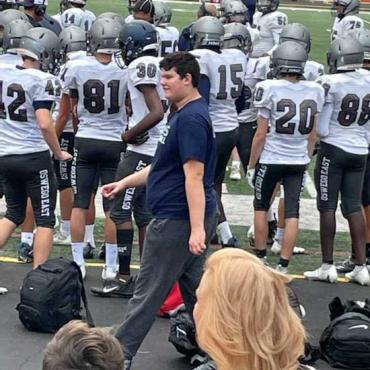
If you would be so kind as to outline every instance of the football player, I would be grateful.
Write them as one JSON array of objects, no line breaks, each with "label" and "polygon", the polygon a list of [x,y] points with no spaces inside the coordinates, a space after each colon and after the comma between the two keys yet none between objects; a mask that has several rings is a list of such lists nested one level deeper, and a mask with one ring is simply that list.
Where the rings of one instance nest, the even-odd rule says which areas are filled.
[{"label": "football player", "polygon": [[28,20],[27,16],[23,13],[15,9],[6,9],[8,10],[1,11],[0,14],[0,46],[2,46],[3,39],[3,35],[4,27],[12,21],[15,20],[21,19],[25,21],[29,21]]},{"label": "football player", "polygon": [[254,14],[253,23],[254,27],[260,32],[255,39],[253,47],[253,57],[258,57],[266,55],[271,55],[274,49],[278,45],[280,34],[284,26],[288,23],[288,16],[282,12],[278,11],[279,4],[279,0],[257,0],[257,6],[258,12]]},{"label": "football player", "polygon": [[[74,60],[65,71],[64,78],[64,89],[68,89],[71,101],[71,110],[76,113],[73,119],[77,127],[77,132],[75,137],[74,160],[72,167],[72,185],[74,192],[74,203],[71,218],[72,253],[74,261],[80,266],[82,274],[86,275],[85,263],[83,253],[85,245],[84,238],[87,212],[94,189],[97,175],[103,184],[113,181],[123,148],[121,136],[127,125],[127,120],[124,103],[127,92],[127,71],[120,69],[112,59],[112,55],[117,51],[116,42],[121,27],[119,23],[109,18],[101,18],[92,24],[89,43],[92,55]],[[110,202],[104,199],[103,208],[106,216],[105,223],[106,259],[102,274],[103,281],[114,279],[117,273],[117,245],[115,227],[109,217]]]},{"label": "football player", "polygon": [[176,52],[178,49],[179,32],[176,27],[170,25],[172,16],[172,12],[170,8],[167,3],[163,2],[154,2],[155,10],[153,22],[159,35],[160,47],[160,56],[164,56],[171,53]]},{"label": "football player", "polygon": [[331,37],[331,41],[339,37],[344,37],[350,34],[355,34],[364,28],[364,21],[358,16],[360,5],[359,0],[334,0],[333,5],[336,11],[336,17],[332,28]]},{"label": "football player", "polygon": [[138,0],[135,4],[132,9],[132,19],[129,15],[125,20],[125,23],[128,23],[133,20],[142,20],[146,21],[150,23],[153,23],[153,19],[155,12],[155,8],[153,2],[150,0]]},{"label": "football player", "polygon": [[296,42],[287,40],[274,51],[271,61],[273,74],[277,79],[260,82],[255,86],[254,105],[258,109],[257,128],[253,141],[251,154],[247,174],[248,181],[254,185],[255,192],[254,207],[255,244],[256,254],[261,260],[266,261],[266,248],[268,232],[267,214],[276,185],[282,181],[286,196],[285,203],[285,214],[286,230],[283,238],[280,259],[276,269],[283,273],[288,273],[288,265],[291,258],[298,233],[299,207],[300,196],[304,173],[312,155],[316,139],[316,119],[323,106],[324,100],[324,89],[314,82],[301,80],[308,55],[304,47]]},{"label": "football player", "polygon": [[235,102],[242,92],[247,60],[246,55],[239,49],[225,49],[221,51],[221,47],[224,35],[224,28],[220,20],[214,17],[206,16],[197,20],[191,28],[194,51],[190,52],[198,58],[201,71],[201,79],[199,89],[203,97],[207,100],[214,130],[216,135],[217,160],[215,178],[215,187],[218,197],[218,203],[220,214],[218,229],[221,239],[221,244],[226,247],[239,245],[237,239],[233,236],[225,215],[221,199],[222,191],[222,185],[225,175],[226,167],[232,151],[238,140],[238,120]]},{"label": "football player", "polygon": [[88,0],[67,0],[67,4],[68,8],[61,14],[61,23],[64,28],[74,25],[80,27],[86,32],[90,30],[92,24],[96,18],[95,14],[89,10],[85,9],[86,4]]},{"label": "football player", "polygon": [[[159,41],[155,27],[148,22],[135,20],[122,26],[118,40],[122,58],[128,70],[128,87],[130,98],[132,115],[129,119],[129,129],[123,134],[123,140],[128,144],[126,153],[120,163],[116,175],[116,180],[120,180],[151,165],[164,124],[162,120],[164,113],[162,101],[165,97],[160,85],[159,52]],[[111,218],[117,226],[117,239],[119,250],[119,271],[120,277],[110,284],[101,288],[91,288],[93,293],[103,296],[119,296],[127,298],[131,297],[133,293],[135,278],[131,277],[130,264],[134,233],[132,219],[132,214],[139,229],[139,238],[140,256],[142,252],[146,228],[152,218],[146,204],[146,186],[128,188],[118,195],[111,210]]]},{"label": "football player", "polygon": [[17,226],[23,223],[26,214],[27,198],[30,196],[37,227],[34,244],[33,263],[34,268],[46,261],[51,251],[55,218],[54,214],[56,199],[56,184],[49,149],[61,160],[71,160],[73,156],[61,150],[55,132],[51,115],[51,111],[55,96],[59,91],[57,80],[50,74],[45,72],[54,62],[54,45],[48,49],[47,44],[54,44],[56,40],[52,38],[50,34],[56,38],[55,34],[46,29],[41,28],[28,30],[27,36],[22,37],[17,51],[22,57],[23,63],[21,68],[7,64],[0,67],[1,82],[0,127],[0,170],[5,180],[4,185],[7,202],[7,210],[5,216],[0,222],[0,245],[3,246]]},{"label": "football player", "polygon": [[370,77],[368,73],[362,70],[355,70],[362,66],[364,55],[361,44],[354,37],[348,36],[344,38],[337,38],[331,43],[328,55],[328,63],[331,75],[326,75],[318,79],[326,91],[325,105],[319,121],[318,132],[321,139],[315,170],[315,180],[317,192],[317,203],[320,214],[320,236],[322,255],[322,264],[317,270],[304,272],[304,276],[311,280],[317,280],[328,281],[332,283],[337,281],[337,272],[333,262],[333,254],[335,231],[335,213],[337,206],[339,193],[341,197],[341,209],[344,216],[348,221],[355,260],[355,269],[345,275],[349,280],[364,285],[370,285],[370,277],[366,266],[365,239],[365,225],[361,207],[361,197],[362,187],[368,153],[367,128],[370,116]]}]

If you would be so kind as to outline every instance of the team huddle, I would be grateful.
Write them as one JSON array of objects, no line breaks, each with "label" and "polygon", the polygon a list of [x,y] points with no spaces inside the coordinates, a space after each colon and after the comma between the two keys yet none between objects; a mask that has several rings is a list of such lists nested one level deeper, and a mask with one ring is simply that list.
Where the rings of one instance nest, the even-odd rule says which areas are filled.
[{"label": "team huddle", "polygon": [[[323,65],[309,59],[311,44],[310,31],[301,23],[289,23],[287,15],[279,11],[279,0],[259,0],[252,20],[245,5],[239,0],[223,1],[219,15],[212,6],[202,3],[196,21],[180,33],[170,24],[172,13],[167,3],[142,0],[130,3],[131,14],[126,18],[110,12],[96,16],[85,8],[86,0],[61,0],[59,14],[51,18],[59,24],[60,32],[33,22],[27,10],[45,14],[46,6],[43,0],[24,1],[25,14],[19,10],[16,1],[1,1],[0,25],[3,29],[0,62],[0,169],[7,210],[1,225],[0,246],[4,245],[17,226],[22,225],[22,239],[18,249],[19,260],[39,266],[49,257],[53,242],[71,245],[74,260],[86,276],[85,259],[93,256],[95,251],[94,230],[95,215],[94,198],[99,186],[115,182],[151,165],[158,144],[165,136],[167,119],[172,112],[161,85],[160,61],[165,56],[179,50],[188,51],[198,59],[201,76],[198,89],[208,105],[216,140],[217,155],[214,183],[220,213],[214,242],[226,247],[238,247],[238,238],[232,234],[222,203],[222,185],[232,150],[236,148],[249,183],[254,189],[255,219],[249,235],[257,256],[267,264],[267,246],[272,244],[272,251],[281,255],[276,270],[286,274],[293,254],[301,250],[295,245],[298,233],[299,204],[308,165],[316,153],[315,181],[320,218],[323,265],[316,270],[305,272],[306,279],[337,281],[337,271],[346,272],[349,279],[363,285],[370,285],[366,259],[370,257],[369,224],[370,220],[369,165],[368,157],[370,106],[370,34],[359,15],[359,0],[339,0],[334,3],[337,13],[332,30],[328,58],[328,75]],[[146,188],[142,186],[124,189],[114,200],[104,197],[103,206],[105,216],[104,245],[100,253],[106,258],[102,273],[103,287],[92,288],[93,293],[104,296],[132,296],[135,280],[131,275],[130,266],[134,234],[133,219],[137,225],[139,245],[142,252],[146,229],[152,218],[146,202]],[[340,193],[342,213],[349,223],[352,241],[352,258],[337,266],[333,265],[333,244],[335,232],[335,213]],[[271,227],[276,223],[270,206],[280,191],[278,228]],[[54,234],[56,198],[59,190],[61,221],[58,231]]]}]

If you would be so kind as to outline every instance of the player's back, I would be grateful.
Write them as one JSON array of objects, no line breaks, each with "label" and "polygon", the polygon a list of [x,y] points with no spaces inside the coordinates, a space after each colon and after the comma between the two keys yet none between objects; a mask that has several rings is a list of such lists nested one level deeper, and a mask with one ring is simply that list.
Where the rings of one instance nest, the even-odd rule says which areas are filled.
[{"label": "player's back", "polygon": [[269,121],[270,128],[266,138],[264,149],[259,162],[266,163],[284,164],[288,163],[297,164],[307,164],[309,161],[307,150],[307,139],[313,128],[315,115],[321,111],[324,101],[324,90],[317,83],[309,81],[302,81],[295,83],[282,79],[277,80],[268,80],[258,83],[256,87],[254,104],[257,108],[268,109],[270,114]]},{"label": "player's back", "polygon": [[324,66],[321,64],[315,61],[311,60],[307,60],[306,64],[305,65],[303,76],[305,80],[310,81],[314,81],[318,78],[324,74]]},{"label": "player's back", "polygon": [[347,15],[341,19],[337,17],[335,18],[331,33],[331,40],[338,38],[346,37],[347,35],[351,34],[355,35],[364,28],[364,21],[358,16],[354,14],[350,14],[352,15]]},{"label": "player's back", "polygon": [[240,50],[234,49],[224,49],[220,53],[206,49],[197,49],[190,52],[197,57],[200,65],[201,74],[208,77],[210,84],[209,109],[212,122],[215,132],[226,132],[235,129],[238,125],[235,101],[240,95],[243,87],[243,83],[246,69],[247,59],[245,55]]},{"label": "player's back", "polygon": [[368,144],[366,134],[369,125],[370,115],[370,73],[363,70],[322,76],[319,80],[326,92],[326,103],[331,104],[333,108],[330,120],[328,135],[320,139],[325,142],[336,146],[348,152],[356,154],[366,154],[368,149]]},{"label": "player's back", "polygon": [[8,53],[3,53],[5,54],[0,55],[0,64],[7,64],[15,66],[18,65],[22,65],[23,63],[22,57],[20,55]]},{"label": "player's back", "polygon": [[177,45],[178,45],[179,34],[178,30],[174,27],[170,26],[171,27],[165,27],[158,26],[156,29],[158,33],[159,37],[160,45],[160,56],[164,56],[177,51],[178,49]]},{"label": "player's back", "polygon": [[[129,119],[129,128],[136,126],[150,111],[146,104],[143,93],[139,89],[139,85],[148,85],[155,86],[161,100],[165,100],[164,92],[160,84],[160,77],[159,58],[151,56],[142,56],[131,62],[128,67],[128,87],[130,95],[132,114]],[[127,149],[137,152],[153,156],[154,154],[164,126],[164,122],[163,120],[149,130],[149,139],[144,144],[138,145],[129,145]]]},{"label": "player's back", "polygon": [[274,45],[278,43],[278,38],[283,28],[288,22],[288,17],[284,13],[277,10],[266,14],[258,13],[253,17],[254,26],[256,27],[259,32],[254,41],[253,49],[252,53],[254,57],[258,57],[263,55],[270,51]]},{"label": "player's back", "polygon": [[121,139],[121,135],[127,124],[127,120],[124,103],[127,91],[127,70],[123,70],[118,67],[114,61],[108,64],[104,64],[100,62],[93,56],[85,56],[68,62],[66,71],[64,75],[64,84],[66,89],[78,91],[78,108],[79,127],[76,136],[79,137],[91,138],[116,141]]},{"label": "player's back", "polygon": [[0,85],[2,101],[0,107],[0,156],[15,154],[24,154],[42,151],[49,149],[43,138],[41,130],[36,120],[35,109],[38,105],[47,103],[50,106],[55,99],[55,95],[59,93],[59,87],[54,76],[36,69],[30,68],[28,69],[4,64],[0,66],[1,81]]}]

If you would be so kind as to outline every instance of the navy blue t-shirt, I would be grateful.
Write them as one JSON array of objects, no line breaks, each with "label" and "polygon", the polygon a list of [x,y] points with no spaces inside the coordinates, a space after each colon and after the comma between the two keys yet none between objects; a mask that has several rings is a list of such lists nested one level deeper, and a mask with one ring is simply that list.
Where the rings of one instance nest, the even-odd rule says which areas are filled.
[{"label": "navy blue t-shirt", "polygon": [[194,160],[204,163],[204,176],[203,180],[205,192],[206,206],[206,215],[216,210],[216,197],[214,189],[214,177],[216,157],[215,139],[207,103],[202,97],[188,103],[180,110],[171,115],[164,130],[152,163],[147,185],[147,204],[154,217],[158,218],[181,219],[189,219],[189,214],[185,188],[185,177],[183,166],[188,160]]}]

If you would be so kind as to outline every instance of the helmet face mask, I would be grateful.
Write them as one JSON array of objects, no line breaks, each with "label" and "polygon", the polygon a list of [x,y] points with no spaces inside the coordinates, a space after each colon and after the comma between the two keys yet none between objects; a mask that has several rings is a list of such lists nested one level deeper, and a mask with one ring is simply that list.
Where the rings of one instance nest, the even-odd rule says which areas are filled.
[{"label": "helmet face mask", "polygon": [[225,31],[223,46],[224,49],[240,49],[243,53],[248,54],[252,49],[252,42],[250,34],[247,28],[243,25],[239,23],[232,23],[224,25]]},{"label": "helmet face mask", "polygon": [[238,1],[234,1],[226,3],[225,8],[225,16],[227,23],[239,23],[246,24],[248,20],[248,10],[244,4],[240,1],[236,0]]},{"label": "helmet face mask", "polygon": [[172,12],[170,8],[167,3],[161,2],[155,2],[154,5],[155,10],[154,11],[153,24],[157,26],[161,26],[163,27],[168,26],[171,22],[172,16]]},{"label": "helmet face mask", "polygon": [[334,0],[333,5],[333,7],[336,12],[336,16],[340,19],[344,18],[346,15],[353,14],[358,14],[359,12],[360,5],[359,0]]},{"label": "helmet face mask", "polygon": [[259,11],[263,14],[266,14],[274,11],[278,9],[279,4],[279,0],[257,0],[257,2],[256,6],[258,10]]}]

